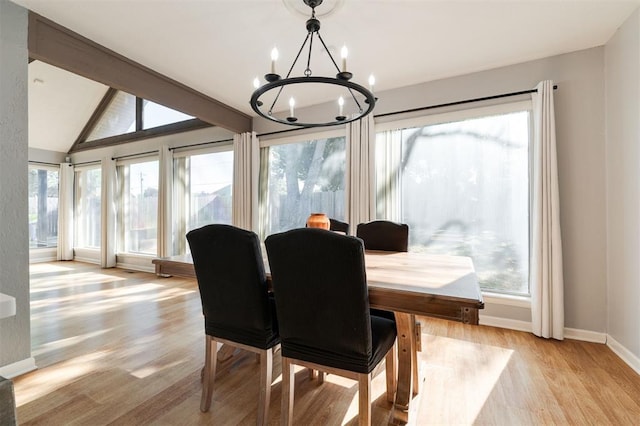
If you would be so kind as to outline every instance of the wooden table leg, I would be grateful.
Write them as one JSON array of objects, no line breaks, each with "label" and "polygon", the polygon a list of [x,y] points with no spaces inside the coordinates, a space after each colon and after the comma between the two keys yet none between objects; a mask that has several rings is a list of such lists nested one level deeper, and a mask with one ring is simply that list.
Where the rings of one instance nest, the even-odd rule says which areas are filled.
[{"label": "wooden table leg", "polygon": [[408,423],[409,419],[410,406],[411,400],[414,395],[413,388],[413,356],[415,343],[414,326],[412,323],[412,315],[406,313],[396,312],[395,315],[398,334],[397,338],[398,352],[398,375],[397,390],[393,414],[393,423],[398,424],[404,424]]},{"label": "wooden table leg", "polygon": [[418,328],[416,320],[416,316],[412,314],[410,319],[411,333],[413,337],[412,344],[411,358],[412,378],[412,382],[413,396],[419,395],[420,389],[420,384],[419,369],[417,353],[419,349],[418,348],[418,343],[420,338],[421,338],[418,334]]}]

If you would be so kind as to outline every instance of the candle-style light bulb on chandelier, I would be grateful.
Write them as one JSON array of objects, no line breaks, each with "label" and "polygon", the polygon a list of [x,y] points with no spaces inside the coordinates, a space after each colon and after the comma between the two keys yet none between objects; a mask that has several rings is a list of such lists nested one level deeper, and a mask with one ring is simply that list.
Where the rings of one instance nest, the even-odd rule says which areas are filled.
[{"label": "candle-style light bulb on chandelier", "polygon": [[[349,80],[354,76],[347,69],[347,59],[348,51],[345,45],[341,50],[342,68],[339,67],[330,52],[320,34],[320,22],[315,15],[315,8],[321,4],[323,0],[302,0],[305,4],[311,8],[311,17],[306,22],[307,34],[288,72],[284,78],[277,74],[276,65],[278,58],[278,52],[275,47],[271,53],[271,70],[264,77],[266,83],[261,86],[257,77],[254,81],[255,90],[251,97],[250,103],[253,110],[262,117],[283,124],[304,127],[320,127],[337,125],[347,123],[361,118],[372,112],[377,99],[372,92],[374,82],[373,75],[369,79],[370,90]],[[294,88],[309,84],[322,85],[325,89],[330,87],[336,91],[343,92],[336,99],[337,103],[335,113],[316,120],[300,118],[295,115],[296,96]],[[324,49],[337,72],[336,77],[312,76],[311,59],[313,42],[315,37],[321,42]],[[304,48],[308,43],[308,50],[307,61],[303,76],[290,76]],[[285,100],[280,98],[288,98],[288,109]],[[277,115],[273,110],[280,111]]]}]

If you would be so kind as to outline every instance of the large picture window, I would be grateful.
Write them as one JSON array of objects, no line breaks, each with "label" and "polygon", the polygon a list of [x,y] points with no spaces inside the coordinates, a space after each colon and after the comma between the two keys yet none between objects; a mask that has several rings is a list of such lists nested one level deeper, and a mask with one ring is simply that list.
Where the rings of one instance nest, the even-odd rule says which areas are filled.
[{"label": "large picture window", "polygon": [[57,247],[58,235],[58,211],[59,189],[59,173],[58,169],[54,167],[34,166],[29,166],[28,186],[29,244],[29,248],[44,248]]},{"label": "large picture window", "polygon": [[157,221],[158,203],[159,165],[157,160],[148,161],[136,160],[139,162],[129,161],[117,165],[117,174],[120,191],[119,230],[120,230],[118,242],[119,251],[126,253],[157,255]]},{"label": "large picture window", "polygon": [[77,247],[99,249],[101,241],[101,168],[97,166],[84,168],[76,168],[75,175],[75,242],[74,246]]},{"label": "large picture window", "polygon": [[434,118],[430,123],[378,132],[376,140],[377,214],[379,218],[385,218],[407,223],[410,228],[410,251],[468,256],[472,257],[481,287],[485,290],[516,294],[529,294],[529,171],[530,107],[525,103]]},{"label": "large picture window", "polygon": [[322,212],[335,219],[345,220],[345,137],[334,135],[289,143],[273,144],[261,149],[261,232],[266,235],[304,226],[311,212]]},{"label": "large picture window", "polygon": [[177,237],[174,241],[174,253],[182,254],[188,251],[185,235],[188,231],[213,223],[231,224],[232,219],[233,152],[230,145],[212,152],[199,154],[191,153],[174,153],[174,188]]}]

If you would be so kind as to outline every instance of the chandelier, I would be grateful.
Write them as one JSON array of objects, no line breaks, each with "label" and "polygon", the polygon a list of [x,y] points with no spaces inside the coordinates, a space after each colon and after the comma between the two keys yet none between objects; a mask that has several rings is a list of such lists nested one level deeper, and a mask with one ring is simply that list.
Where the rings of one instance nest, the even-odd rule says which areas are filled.
[{"label": "chandelier", "polygon": [[[320,127],[337,125],[351,122],[359,119],[369,114],[373,109],[377,99],[369,89],[351,81],[352,75],[346,68],[348,50],[344,46],[341,51],[342,68],[339,68],[320,34],[320,22],[315,15],[315,9],[323,0],[303,0],[305,4],[311,8],[311,16],[306,22],[307,34],[292,64],[284,78],[276,73],[276,62],[278,58],[278,51],[274,48],[271,53],[271,71],[264,76],[266,83],[261,87],[257,77],[254,81],[255,90],[251,96],[250,103],[253,110],[262,117],[282,124],[303,127]],[[322,117],[317,117],[318,113],[308,117],[297,117],[295,107],[296,103],[295,88],[308,87],[315,84],[315,94],[335,93],[337,97],[335,112]],[[337,73],[334,77],[316,76],[312,75],[311,65],[312,47],[315,36],[320,41],[331,62]],[[302,76],[291,76],[293,70],[304,49],[308,43],[308,51],[306,65]],[[373,87],[375,81],[372,75],[369,79],[369,87]],[[288,96],[288,109],[277,106],[285,103]],[[273,110],[280,111],[287,111],[276,114]]]}]

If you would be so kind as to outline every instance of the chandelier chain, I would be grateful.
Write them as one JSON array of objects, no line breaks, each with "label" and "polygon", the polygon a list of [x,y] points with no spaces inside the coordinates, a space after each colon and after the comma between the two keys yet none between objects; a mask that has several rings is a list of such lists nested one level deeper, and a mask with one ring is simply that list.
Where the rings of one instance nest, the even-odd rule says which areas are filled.
[{"label": "chandelier chain", "polygon": [[[289,78],[293,69],[299,58],[312,32],[309,32],[305,38],[292,64],[287,73],[285,78]],[[281,86],[279,89],[277,94],[268,111],[270,117],[272,115],[272,111],[279,98],[281,93],[285,86]]]},{"label": "chandelier chain", "polygon": [[[317,32],[318,36],[318,37],[322,44],[329,57],[333,63],[339,74],[340,70],[340,69],[334,59],[327,47],[319,32],[320,31]],[[363,109],[351,88],[347,88],[351,95],[361,114],[363,111]]]},{"label": "chandelier chain", "polygon": [[[309,51],[308,53],[307,66],[304,72],[304,75],[308,77],[312,75],[312,72],[310,68],[311,55],[313,42],[314,32],[309,32],[310,36]],[[319,37],[319,32],[318,35]]]}]

